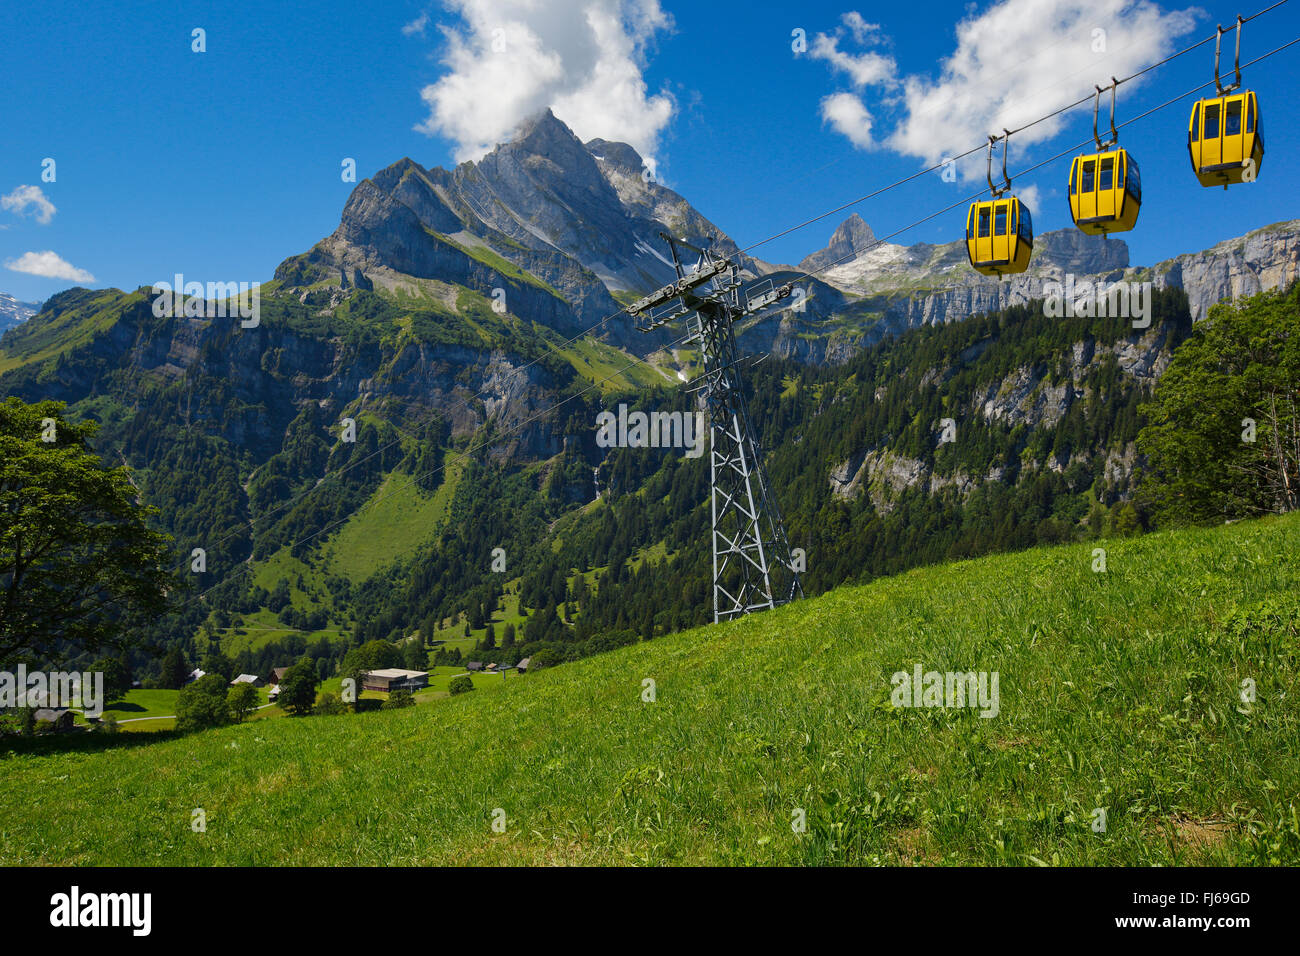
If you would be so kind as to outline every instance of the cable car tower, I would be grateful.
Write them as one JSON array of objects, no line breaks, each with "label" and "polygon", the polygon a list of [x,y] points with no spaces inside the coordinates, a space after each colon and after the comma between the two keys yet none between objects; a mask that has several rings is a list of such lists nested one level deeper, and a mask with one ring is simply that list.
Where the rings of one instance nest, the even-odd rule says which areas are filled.
[{"label": "cable car tower", "polygon": [[[644,333],[684,318],[689,342],[699,344],[704,370],[690,385],[691,390],[703,390],[709,423],[711,476],[711,533],[713,557],[713,598],[715,623],[755,611],[773,608],[803,595],[779,511],[762,466],[760,450],[749,421],[739,378],[740,365],[734,333],[735,322],[792,295],[793,282],[778,286],[770,279],[741,299],[738,264],[708,248],[700,248],[660,232],[669,245],[678,280],[635,302],[627,310]],[[678,249],[689,250],[700,258],[690,273],[682,264]]]}]

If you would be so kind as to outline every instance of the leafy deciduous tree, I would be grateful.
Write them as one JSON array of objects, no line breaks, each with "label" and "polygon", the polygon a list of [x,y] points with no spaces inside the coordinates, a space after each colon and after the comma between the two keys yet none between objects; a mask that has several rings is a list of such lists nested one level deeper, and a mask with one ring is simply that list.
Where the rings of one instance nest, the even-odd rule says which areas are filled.
[{"label": "leafy deciduous tree", "polygon": [[315,704],[319,680],[314,663],[310,657],[303,655],[285,674],[279,685],[280,691],[277,701],[280,705],[294,715],[310,714]]},{"label": "leafy deciduous tree", "polygon": [[[259,697],[256,690],[251,683],[244,682],[229,688],[227,695],[227,701],[231,718],[237,723],[241,723],[252,713],[257,709]],[[207,680],[207,674],[203,679]]]},{"label": "leafy deciduous tree", "polygon": [[107,468],[88,443],[98,427],[95,422],[71,422],[64,418],[64,403],[51,401],[28,404],[10,396],[0,407],[0,666],[25,653],[51,662],[79,652],[120,645],[126,638],[128,612],[161,613],[169,589],[177,586],[177,580],[167,569],[169,539],[146,525],[152,510],[140,505],[125,468]]},{"label": "leafy deciduous tree", "polygon": [[176,701],[177,729],[186,732],[219,726],[228,723],[231,717],[227,696],[226,682],[219,675],[207,674],[182,689]]}]

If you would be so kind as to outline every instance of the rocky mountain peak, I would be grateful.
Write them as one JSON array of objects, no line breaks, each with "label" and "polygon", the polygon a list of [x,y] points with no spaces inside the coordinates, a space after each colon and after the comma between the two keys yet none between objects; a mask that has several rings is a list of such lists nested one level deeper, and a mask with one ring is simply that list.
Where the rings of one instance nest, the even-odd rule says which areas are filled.
[{"label": "rocky mountain peak", "polygon": [[799,265],[800,270],[812,271],[827,267],[834,263],[848,260],[869,250],[875,244],[875,236],[869,225],[857,213],[853,213],[839,225],[832,235],[828,244],[825,248],[806,257]]},{"label": "rocky mountain peak", "polygon": [[853,213],[837,228],[831,239],[831,244],[842,243],[847,243],[856,251],[860,251],[876,240],[874,234],[870,227],[857,213]]},{"label": "rocky mountain peak", "polygon": [[581,160],[590,160],[584,146],[574,133],[547,108],[523,121],[510,142],[498,146],[493,152],[521,153],[545,158],[564,168],[587,165]]},{"label": "rocky mountain peak", "polygon": [[638,350],[655,347],[656,337],[636,333],[630,320],[621,317],[615,296],[642,295],[676,276],[658,234],[666,229],[695,242],[716,235],[723,252],[734,251],[734,243],[671,190],[642,177],[643,160],[631,145],[595,140],[586,145],[548,108],[526,119],[514,136],[478,161],[458,164],[454,169],[426,168],[406,157],[359,183],[346,203],[339,228],[307,253],[285,261],[275,275],[294,290],[335,279],[343,287],[408,289],[426,279],[460,285],[486,296],[506,288],[512,314],[565,332],[615,316],[605,328],[612,342]]}]

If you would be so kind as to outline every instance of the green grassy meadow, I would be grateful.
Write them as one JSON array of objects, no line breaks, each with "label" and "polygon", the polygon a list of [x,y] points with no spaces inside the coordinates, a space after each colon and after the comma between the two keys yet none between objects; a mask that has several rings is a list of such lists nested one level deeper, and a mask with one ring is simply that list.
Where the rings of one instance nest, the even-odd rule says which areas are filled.
[{"label": "green grassy meadow", "polygon": [[[333,610],[333,601],[324,579],[333,573],[359,582],[392,562],[409,556],[423,543],[435,535],[445,522],[465,464],[461,458],[449,456],[444,479],[432,495],[416,487],[408,474],[390,473],[368,502],[339,527],[328,543],[323,560],[314,564],[293,556],[287,547],[252,564],[253,583],[271,591],[282,578],[289,583],[290,603],[303,612],[322,605]],[[341,614],[332,613],[329,625],[318,631],[302,631],[283,625],[272,611],[264,609],[238,617],[238,623],[219,631],[223,653],[233,656],[243,649],[255,649],[298,632],[312,643],[322,638],[337,642],[351,621]]]},{"label": "green grassy meadow", "polygon": [[119,721],[149,720],[176,714],[176,705],[179,691],[164,689],[134,689],[127,692],[122,699],[111,703],[104,708],[104,716],[110,715]]},{"label": "green grassy meadow", "polygon": [[442,482],[432,495],[427,495],[419,489],[408,474],[390,473],[370,501],[344,524],[331,539],[328,567],[331,572],[360,582],[384,566],[415,551],[420,544],[433,536],[446,521],[455,491],[465,467],[464,458],[449,452]]},{"label": "green grassy meadow", "polygon": [[[1283,518],[1030,551],[916,570],[724,625],[668,636],[538,673],[494,679],[499,686],[396,711],[259,721],[183,737],[39,738],[0,755],[0,864],[1063,864],[1300,864],[1300,514]],[[892,707],[890,676],[920,663],[925,670],[999,672],[1000,713],[986,720],[976,710]],[[205,810],[207,832],[191,832],[191,812]],[[1093,547],[1105,547],[1107,571],[1095,573]],[[1106,832],[1094,832],[1097,808],[1106,810]]]}]

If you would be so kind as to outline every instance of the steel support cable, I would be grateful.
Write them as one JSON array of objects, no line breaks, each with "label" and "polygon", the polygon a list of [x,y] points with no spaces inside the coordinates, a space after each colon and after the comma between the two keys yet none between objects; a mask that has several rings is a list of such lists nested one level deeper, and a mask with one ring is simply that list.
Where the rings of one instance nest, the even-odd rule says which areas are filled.
[{"label": "steel support cable", "polygon": [[[741,249],[740,255],[761,245],[782,237],[943,167],[943,162],[917,172]],[[957,201],[875,240],[864,249],[849,254],[811,271],[805,272],[791,282],[813,277],[878,246],[898,235],[984,195],[982,190],[970,197]],[[303,500],[309,495],[317,492],[322,484],[377,456],[400,442],[400,438],[386,443],[367,455],[323,476],[318,483],[297,497],[289,499],[259,517],[264,520]],[[1116,85],[1133,80],[1215,39],[1216,33],[1168,56],[1127,77],[1115,81]],[[555,346],[542,342],[554,354],[628,311],[626,306]],[[1208,86],[1213,85],[1213,81],[1207,81],[1118,125],[1122,129]],[[651,365],[646,360],[635,357],[614,375],[596,381],[551,407],[553,409],[598,385],[609,381],[638,364]],[[406,426],[413,430],[428,424],[447,412],[469,407],[472,402],[485,396],[481,390],[473,396],[447,408],[441,409],[428,419]],[[1089,95],[1009,132],[1017,133],[1090,101],[1094,98]],[[1030,173],[1086,146],[1090,139],[1016,173],[1017,177]],[[1243,70],[1299,42],[1299,37],[1243,64]],[[1285,4],[1290,0],[1279,0],[1270,6],[1242,19],[1242,23],[1251,21]],[[538,363],[550,353],[544,353],[515,369],[515,373],[522,372]],[[953,161],[986,149],[988,144],[984,143],[952,158]],[[221,536],[211,547],[217,547],[244,529],[238,529]],[[685,341],[685,337],[669,343],[664,347],[670,349]],[[302,541],[309,540],[319,535],[319,530]],[[330,527],[344,523],[348,519],[341,519]],[[531,418],[519,425],[530,424]],[[210,592],[211,587],[200,595]]]},{"label": "steel support cable", "polygon": [[[760,246],[814,224],[899,186],[904,185],[920,177],[943,168],[949,162],[953,162],[986,149],[988,145],[986,141],[945,161],[928,167],[864,195],[740,249],[740,254],[744,254]],[[1215,40],[1218,33],[1209,36],[1115,82],[1116,86],[1133,80],[1187,53]],[[1094,94],[1090,93],[1082,98],[1010,131],[1013,135],[1092,101]],[[1242,22],[1249,22],[1285,4],[1290,0],[1278,0],[1272,5],[1244,18]],[[994,140],[1005,138],[1000,136]]]},{"label": "steel support cable", "polygon": [[[949,162],[953,162],[988,148],[985,142],[946,161],[926,168],[749,245],[738,249],[738,255],[743,255],[760,246],[824,220],[829,217],[942,168]],[[548,342],[541,343],[549,350],[519,367],[515,372],[522,372],[535,365],[549,354],[562,354],[562,350],[627,312],[626,306],[555,346]],[[1216,33],[1176,52],[1120,80],[1115,85],[1135,79],[1215,39]],[[322,477],[321,483],[343,474],[383,453],[401,441],[400,437],[380,446],[374,451]],[[486,396],[481,389],[470,397],[437,412],[428,418],[407,426],[411,430],[426,426],[444,413],[462,409],[469,410],[472,403]],[[286,509],[303,500],[319,488],[319,484],[310,489],[277,505],[259,517],[262,521],[280,514]],[[1017,133],[1084,104],[1093,98],[1089,95],[1009,132]],[[1249,22],[1285,4],[1290,0],[1278,0],[1270,6],[1242,19],[1242,23]],[[214,543],[218,546],[239,532],[233,530]]]}]

